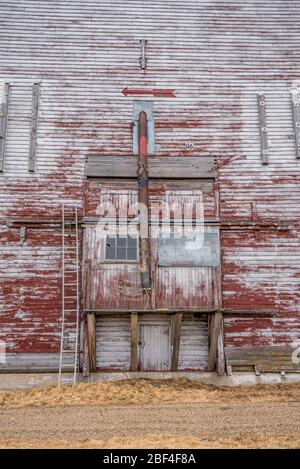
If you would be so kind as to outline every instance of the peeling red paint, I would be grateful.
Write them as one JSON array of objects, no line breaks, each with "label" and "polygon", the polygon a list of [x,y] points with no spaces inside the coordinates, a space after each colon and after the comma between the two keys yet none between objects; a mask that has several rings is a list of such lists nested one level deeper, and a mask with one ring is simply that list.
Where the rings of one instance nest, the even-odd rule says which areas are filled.
[{"label": "peeling red paint", "polygon": [[[220,190],[220,219],[232,222],[271,221],[273,229],[247,228],[221,231],[223,290],[223,306],[228,308],[271,309],[278,313],[278,318],[232,317],[225,319],[225,344],[237,347],[283,345],[300,339],[300,268],[299,263],[300,241],[300,187],[299,162],[295,157],[290,99],[290,87],[300,76],[296,33],[300,8],[294,2],[265,0],[260,7],[242,2],[211,2],[201,5],[195,0],[187,10],[186,5],[171,1],[162,6],[145,2],[141,5],[103,0],[99,5],[80,2],[72,11],[61,2],[29,2],[25,9],[18,6],[18,2],[8,0],[3,6],[3,34],[7,39],[0,43],[1,75],[11,82],[16,93],[11,101],[5,172],[0,175],[0,237],[1,249],[0,272],[0,304],[1,332],[8,344],[9,353],[59,352],[61,292],[61,227],[26,227],[24,242],[20,242],[20,228],[9,224],[17,219],[31,219],[61,222],[61,202],[84,204],[79,216],[96,217],[101,189],[116,187],[116,183],[84,180],[85,159],[88,155],[127,156],[132,155],[132,99],[123,97],[120,92],[126,86],[131,89],[151,89],[171,87],[178,90],[176,98],[159,100],[153,96],[156,156],[185,156],[194,155],[215,157],[219,175],[215,188],[204,190],[205,219],[217,223],[219,214],[216,192]],[[196,274],[190,280],[183,268],[177,276],[156,274],[156,302],[163,307],[176,304],[182,306],[211,305],[213,291],[208,273]],[[100,307],[108,306],[129,308],[139,306],[141,298],[133,267],[120,271],[112,269],[105,272],[106,280],[95,284],[94,304]],[[29,126],[31,111],[31,88],[33,79],[41,80],[41,99],[38,120],[38,144],[36,173],[28,174]],[[267,96],[269,136],[271,142],[269,167],[261,167],[256,96],[258,91],[265,91]],[[148,69],[141,72],[138,61],[139,47],[137,37],[149,35]],[[167,186],[160,182],[150,184],[150,196],[157,201],[164,196]],[[274,227],[279,221],[288,225],[291,219],[295,227],[277,232]],[[122,188],[135,191],[136,183],[122,182]],[[98,275],[103,267],[99,263],[92,272]],[[189,142],[193,144],[194,150],[186,149]],[[153,244],[153,259],[157,255]]]}]

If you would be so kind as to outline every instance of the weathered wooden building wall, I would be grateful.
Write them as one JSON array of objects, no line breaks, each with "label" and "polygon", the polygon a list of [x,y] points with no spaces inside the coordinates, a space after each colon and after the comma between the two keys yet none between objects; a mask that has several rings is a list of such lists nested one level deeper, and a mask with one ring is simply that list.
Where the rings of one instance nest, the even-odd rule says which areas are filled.
[{"label": "weathered wooden building wall", "polygon": [[[218,162],[221,219],[236,223],[245,222],[246,226],[221,231],[223,286],[223,306],[236,309],[275,309],[280,315],[275,318],[229,316],[225,320],[225,347],[287,345],[300,338],[299,292],[300,274],[300,160],[296,158],[291,107],[291,93],[300,83],[300,48],[299,33],[300,5],[298,1],[213,1],[203,0],[180,2],[174,0],[154,1],[51,1],[9,0],[0,4],[0,81],[11,84],[4,170],[0,177],[0,220],[1,224],[0,259],[0,313],[1,335],[7,344],[8,366],[45,368],[55,361],[59,348],[61,293],[60,229],[58,224],[61,202],[83,205],[85,159],[90,155],[127,156],[132,155],[132,106],[134,97],[122,95],[122,88],[170,88],[175,90],[175,98],[152,98],[154,107],[156,156],[185,156],[188,162],[191,156],[214,156]],[[34,82],[40,82],[37,140],[36,167],[34,172],[28,172],[32,87]],[[257,93],[265,93],[270,164],[262,166],[257,101]],[[15,221],[21,219],[45,219],[45,225],[27,227],[24,242],[20,243],[20,228]],[[140,69],[140,39],[147,39],[147,69]],[[277,231],[278,220],[287,225],[293,223],[293,228]],[[269,223],[268,229],[256,229],[261,222]]]}]

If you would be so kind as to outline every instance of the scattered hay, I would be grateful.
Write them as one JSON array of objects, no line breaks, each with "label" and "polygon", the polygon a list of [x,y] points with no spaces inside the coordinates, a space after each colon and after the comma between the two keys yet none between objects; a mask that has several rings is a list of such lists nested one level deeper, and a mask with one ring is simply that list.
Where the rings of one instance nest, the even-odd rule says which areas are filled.
[{"label": "scattered hay", "polygon": [[200,439],[189,437],[185,437],[174,435],[147,435],[139,437],[119,437],[115,436],[105,440],[84,440],[76,442],[57,440],[32,441],[23,439],[18,439],[0,440],[0,448],[27,448],[46,448],[48,449],[61,448],[108,449],[215,449],[219,448],[226,449],[267,449],[277,448],[288,449],[296,449],[300,448],[300,432],[286,435],[274,435],[271,433],[251,433],[232,437],[216,439]]},{"label": "scattered hay", "polygon": [[245,402],[268,402],[283,401],[288,402],[300,400],[300,383],[230,387],[220,387],[186,379],[153,380],[145,379],[137,379],[90,384],[78,383],[75,387],[71,386],[36,388],[29,391],[0,392],[0,408],[47,407],[83,405],[128,405],[172,403],[218,402],[238,401]]}]

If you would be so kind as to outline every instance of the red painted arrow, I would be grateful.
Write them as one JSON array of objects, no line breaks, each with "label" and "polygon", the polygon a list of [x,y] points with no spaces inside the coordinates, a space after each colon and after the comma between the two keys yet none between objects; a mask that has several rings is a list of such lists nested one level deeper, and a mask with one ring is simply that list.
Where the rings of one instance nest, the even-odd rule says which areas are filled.
[{"label": "red painted arrow", "polygon": [[151,95],[157,97],[175,97],[175,90],[173,89],[129,89],[126,87],[122,90],[122,94],[126,96],[131,95]]}]

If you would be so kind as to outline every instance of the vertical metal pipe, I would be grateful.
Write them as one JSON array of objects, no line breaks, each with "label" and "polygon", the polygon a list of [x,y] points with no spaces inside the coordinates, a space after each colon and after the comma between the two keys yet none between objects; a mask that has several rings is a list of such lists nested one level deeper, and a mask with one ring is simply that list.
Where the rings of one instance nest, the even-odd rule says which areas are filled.
[{"label": "vertical metal pipe", "polygon": [[139,258],[140,264],[141,284],[144,294],[148,294],[151,289],[150,260],[149,224],[148,184],[149,185],[148,179],[147,156],[147,117],[145,112],[141,112],[139,116],[139,150],[137,174],[138,186],[138,198],[140,215],[139,238]]}]

